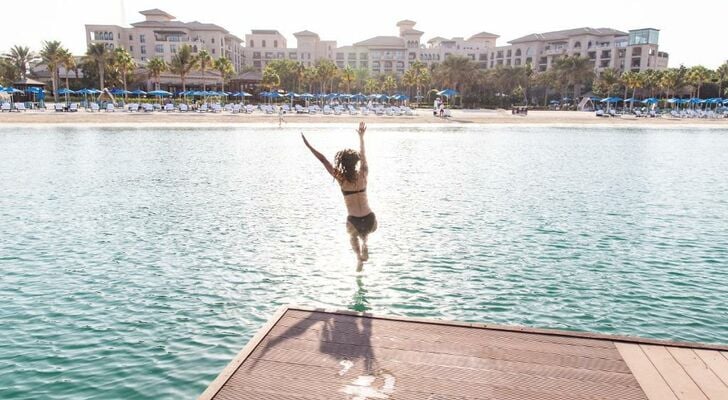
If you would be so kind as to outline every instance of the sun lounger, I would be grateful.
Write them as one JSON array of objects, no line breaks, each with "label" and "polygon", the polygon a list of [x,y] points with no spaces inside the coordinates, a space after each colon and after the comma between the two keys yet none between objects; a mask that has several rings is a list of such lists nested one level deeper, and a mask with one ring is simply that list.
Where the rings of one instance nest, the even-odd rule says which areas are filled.
[{"label": "sun lounger", "polygon": [[115,110],[114,104],[110,103],[107,103],[105,110],[107,112],[114,112]]},{"label": "sun lounger", "polygon": [[20,102],[19,102],[14,103],[14,104],[16,111],[20,112],[21,111],[26,111],[25,104],[26,103]]},{"label": "sun lounger", "polygon": [[307,113],[310,111],[306,108],[305,108],[298,104],[297,104],[294,106],[296,113]]},{"label": "sun lounger", "polygon": [[99,107],[98,103],[90,103],[90,111],[92,112],[96,111],[100,111],[100,107]]},{"label": "sun lounger", "polygon": [[135,103],[132,103],[127,106],[127,111],[131,112],[135,112],[139,111],[139,104]]},{"label": "sun lounger", "polygon": [[242,108],[240,104],[235,104],[231,106],[231,112],[235,114],[236,113],[240,113]]},{"label": "sun lounger", "polygon": [[62,112],[64,111],[64,107],[63,104],[59,103],[55,103],[54,106],[54,110],[57,112]]},{"label": "sun lounger", "polygon": [[151,104],[146,103],[142,105],[142,107],[143,111],[148,112],[153,112],[154,110],[154,106]]},{"label": "sun lounger", "polygon": [[208,112],[209,110],[209,108],[207,104],[205,103],[198,108],[198,112]]},{"label": "sun lounger", "polygon": [[10,103],[4,102],[0,107],[0,111],[6,111],[10,112],[11,111],[11,107]]},{"label": "sun lounger", "polygon": [[216,104],[212,104],[210,108],[213,113],[218,113],[223,111],[223,107],[219,104],[215,103]]},{"label": "sun lounger", "polygon": [[178,109],[179,109],[180,112],[187,112],[189,109],[187,104],[181,103],[183,104],[180,104]]},{"label": "sun lounger", "polygon": [[164,111],[167,112],[171,112],[175,109],[173,104],[169,103],[164,105]]},{"label": "sun lounger", "polygon": [[79,104],[77,103],[71,103],[69,107],[69,111],[72,112],[77,112],[78,110]]}]

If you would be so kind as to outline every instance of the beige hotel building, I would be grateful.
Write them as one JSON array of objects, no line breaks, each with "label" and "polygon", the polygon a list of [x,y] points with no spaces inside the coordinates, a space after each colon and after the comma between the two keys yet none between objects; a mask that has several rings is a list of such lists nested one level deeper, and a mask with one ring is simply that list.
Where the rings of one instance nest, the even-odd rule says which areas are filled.
[{"label": "beige hotel building", "polygon": [[[87,44],[102,43],[110,49],[121,47],[127,49],[142,67],[149,58],[160,57],[169,62],[181,45],[189,44],[195,53],[205,48],[215,60],[223,55],[231,60],[240,79],[244,66],[260,71],[272,60],[289,59],[310,66],[320,59],[330,59],[339,67],[351,66],[356,69],[366,69],[375,74],[390,74],[401,75],[416,59],[430,66],[441,62],[451,55],[468,57],[484,69],[531,64],[536,71],[547,71],[560,56],[577,55],[589,58],[597,72],[607,68],[636,71],[667,68],[668,54],[659,50],[659,30],[650,28],[624,32],[609,28],[581,28],[532,34],[509,41],[507,45],[497,46],[499,35],[482,31],[467,38],[461,37],[447,38],[436,36],[424,42],[424,32],[415,29],[416,22],[408,20],[399,21],[396,25],[399,33],[395,36],[377,36],[340,48],[335,40],[322,40],[317,33],[306,30],[295,33],[296,47],[289,47],[286,39],[278,30],[256,29],[245,35],[244,41],[218,25],[198,22],[181,22],[159,8],[140,12],[146,19],[127,28],[114,25],[86,25]],[[191,73],[187,83],[191,86],[201,84],[203,79],[213,85],[220,79],[215,71],[208,71],[204,78],[197,72]],[[161,77],[163,84],[177,87],[179,78],[167,73]]]}]

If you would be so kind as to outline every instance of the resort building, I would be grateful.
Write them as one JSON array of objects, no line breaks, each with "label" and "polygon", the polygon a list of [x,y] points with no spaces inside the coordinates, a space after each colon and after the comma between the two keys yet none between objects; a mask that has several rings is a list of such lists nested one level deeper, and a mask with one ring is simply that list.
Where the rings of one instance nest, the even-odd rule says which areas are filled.
[{"label": "resort building", "polygon": [[628,33],[609,28],[580,28],[529,35],[509,41],[509,45],[496,47],[490,53],[488,67],[531,65],[539,72],[547,71],[559,57],[574,55],[589,58],[597,72],[609,68],[625,71],[642,71],[648,69],[667,69],[668,53],[658,51],[659,29],[646,29],[632,30]]},{"label": "resort building", "polygon": [[245,59],[251,61],[251,66],[260,71],[273,59],[288,59],[298,61],[309,67],[319,59],[331,59],[340,69],[349,66],[356,69],[366,69],[375,74],[402,74],[416,59],[429,66],[442,62],[450,55],[466,56],[485,69],[501,66],[522,66],[530,63],[536,71],[546,71],[553,65],[555,60],[566,55],[577,55],[590,58],[597,72],[607,68],[636,71],[667,68],[668,54],[658,50],[659,30],[650,28],[624,32],[609,28],[580,28],[528,35],[508,42],[506,46],[497,46],[498,35],[486,32],[476,34],[466,39],[462,37],[450,38],[436,37],[422,42],[424,32],[414,29],[416,21],[404,20],[396,23],[400,33],[396,36],[376,36],[347,46],[337,47],[335,41],[322,41],[316,33],[309,31],[296,32],[297,47],[288,48],[285,37],[275,30],[253,30],[246,38]]},{"label": "resort building", "polygon": [[154,57],[159,57],[169,62],[181,46],[185,44],[192,46],[193,53],[197,53],[203,49],[207,50],[214,60],[223,56],[230,59],[236,71],[241,71],[244,64],[243,49],[243,41],[225,29],[217,25],[209,23],[176,21],[175,17],[159,9],[151,9],[139,12],[145,17],[144,21],[132,23],[130,28],[113,25],[85,25],[87,44],[102,43],[111,50],[121,47],[129,51],[138,64],[143,65],[150,59]]}]

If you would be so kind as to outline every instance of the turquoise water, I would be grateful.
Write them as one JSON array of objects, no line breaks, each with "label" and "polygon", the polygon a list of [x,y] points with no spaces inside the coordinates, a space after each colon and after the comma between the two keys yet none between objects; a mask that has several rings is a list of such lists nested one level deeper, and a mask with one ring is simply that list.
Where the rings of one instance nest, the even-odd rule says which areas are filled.
[{"label": "turquoise water", "polygon": [[280,304],[293,303],[403,315],[625,334],[667,339],[727,343],[728,335],[728,129],[644,129],[469,126],[455,128],[371,126],[367,138],[371,171],[368,192],[380,226],[370,242],[370,261],[358,277],[344,231],[345,211],[339,189],[302,145],[298,131],[306,131],[312,143],[329,156],[341,147],[357,145],[354,126],[259,127],[231,128],[0,128],[0,399],[171,399],[196,397]]}]

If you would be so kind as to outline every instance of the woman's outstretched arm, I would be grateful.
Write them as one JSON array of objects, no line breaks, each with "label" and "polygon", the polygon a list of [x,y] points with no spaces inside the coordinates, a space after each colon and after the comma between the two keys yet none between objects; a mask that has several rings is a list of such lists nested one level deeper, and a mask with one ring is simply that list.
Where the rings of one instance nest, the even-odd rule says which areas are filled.
[{"label": "woman's outstretched arm", "polygon": [[304,143],[307,147],[313,154],[324,166],[328,173],[332,175],[336,179],[336,175],[334,169],[330,162],[327,160],[325,156],[312,147],[303,134],[301,133]]},{"label": "woman's outstretched arm", "polygon": [[365,149],[364,138],[364,134],[366,130],[366,124],[363,122],[361,122],[357,131],[359,135],[360,139],[360,152],[359,150],[360,155],[361,171],[368,174],[368,166],[366,158]]}]

